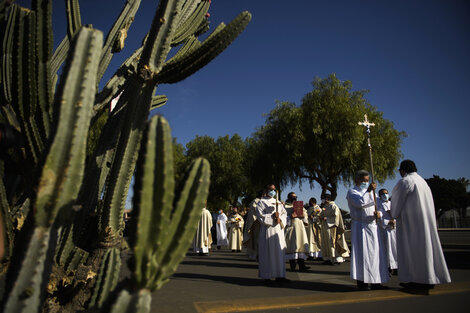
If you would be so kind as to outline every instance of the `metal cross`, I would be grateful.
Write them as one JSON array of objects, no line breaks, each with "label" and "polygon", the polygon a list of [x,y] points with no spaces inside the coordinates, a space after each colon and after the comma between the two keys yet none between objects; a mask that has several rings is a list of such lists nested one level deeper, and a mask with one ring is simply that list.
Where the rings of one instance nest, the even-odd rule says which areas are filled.
[{"label": "metal cross", "polygon": [[368,121],[367,114],[364,114],[364,121],[362,122],[358,122],[358,124],[366,127],[367,129],[367,133],[370,134],[370,128],[371,126],[375,126],[375,123],[372,123]]}]

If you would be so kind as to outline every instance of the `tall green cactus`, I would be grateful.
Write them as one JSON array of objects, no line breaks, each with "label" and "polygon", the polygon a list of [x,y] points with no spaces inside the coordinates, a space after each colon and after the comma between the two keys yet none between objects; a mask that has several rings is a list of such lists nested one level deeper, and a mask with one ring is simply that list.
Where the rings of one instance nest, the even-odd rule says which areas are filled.
[{"label": "tall green cactus", "polygon": [[[167,97],[155,94],[158,83],[175,83],[194,73],[223,51],[247,25],[251,17],[246,11],[226,26],[222,24],[202,43],[196,38],[208,29],[207,11],[210,5],[210,0],[161,0],[143,44],[121,66],[99,92],[97,87],[114,54],[120,52],[141,0],[128,0],[104,40],[100,31],[83,26],[79,0],[66,0],[68,33],[56,50],[52,52],[52,0],[32,0],[32,8],[28,9],[0,0],[1,54],[0,121],[19,131],[19,147],[11,147],[0,154],[0,205],[5,254],[2,265],[8,279],[1,306],[5,312],[59,311],[91,309],[112,310],[116,312],[149,312],[152,292],[161,287],[175,271],[190,245],[209,187],[210,168],[206,159],[196,159],[181,186],[176,186],[171,132],[167,121],[158,115],[147,121],[150,110],[165,105]],[[129,286],[118,285],[123,241],[123,212],[131,178],[135,172],[133,205],[136,213],[131,226],[130,241],[132,249],[132,282]],[[107,112],[107,103],[120,94],[119,100],[114,112]],[[110,295],[120,295],[112,309]],[[172,58],[167,60],[171,48],[179,48]],[[61,67],[60,79],[56,87],[58,72]],[[91,151],[86,154],[87,144]]]}]

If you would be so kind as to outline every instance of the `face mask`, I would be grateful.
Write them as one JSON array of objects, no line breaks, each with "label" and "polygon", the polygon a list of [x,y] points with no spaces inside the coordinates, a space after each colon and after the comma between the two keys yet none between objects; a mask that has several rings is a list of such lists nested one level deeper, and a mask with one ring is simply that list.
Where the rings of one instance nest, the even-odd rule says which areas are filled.
[{"label": "face mask", "polygon": [[269,196],[273,198],[276,196],[276,191],[272,190],[271,189],[268,193]]},{"label": "face mask", "polygon": [[386,201],[384,202],[388,201],[389,197],[389,195],[387,194],[382,194],[380,197],[382,201]]},{"label": "face mask", "polygon": [[222,214],[223,212],[224,211],[219,211],[219,214]]},{"label": "face mask", "polygon": [[361,182],[360,187],[362,189],[367,189],[368,187],[368,182]]}]

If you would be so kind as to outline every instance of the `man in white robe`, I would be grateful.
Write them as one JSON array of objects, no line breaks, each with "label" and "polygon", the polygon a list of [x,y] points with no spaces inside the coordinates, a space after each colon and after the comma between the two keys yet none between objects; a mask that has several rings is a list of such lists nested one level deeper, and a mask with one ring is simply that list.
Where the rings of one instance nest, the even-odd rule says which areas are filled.
[{"label": "man in white robe", "polygon": [[227,221],[228,230],[229,248],[234,252],[241,252],[242,247],[243,235],[243,231],[244,221],[242,216],[238,212],[238,208],[232,208],[232,211]]},{"label": "man in white robe", "polygon": [[221,209],[217,218],[216,226],[217,238],[217,249],[220,249],[221,247],[228,246],[229,242],[228,241],[227,234],[227,230],[226,223],[228,219],[222,209]]},{"label": "man in white robe", "polygon": [[324,202],[322,211],[320,215],[321,223],[321,238],[322,256],[324,263],[332,265],[344,262],[344,258],[349,256],[349,252],[350,252],[345,239],[345,229],[340,209],[332,199],[330,194],[324,194],[322,197],[322,202]]},{"label": "man in white robe", "polygon": [[309,259],[317,259],[321,257],[321,226],[320,215],[322,211],[320,207],[317,203],[317,201],[313,196],[309,201],[309,206],[307,211],[308,219],[309,223],[307,227],[307,235],[309,243]]},{"label": "man in white robe", "polygon": [[246,252],[249,259],[254,260],[258,260],[258,245],[260,224],[256,217],[256,207],[258,203],[263,195],[263,191],[261,191],[258,196],[250,203],[246,216],[246,220],[244,230],[243,241],[243,245],[246,249]]},{"label": "man in white robe", "polygon": [[297,216],[294,210],[293,204],[297,199],[295,192],[290,192],[285,203],[285,208],[287,212],[287,224],[285,229],[286,249],[286,259],[289,260],[291,271],[295,271],[297,263],[299,266],[299,271],[306,271],[310,268],[305,265],[305,259],[307,259],[307,255],[309,250],[308,239],[305,226],[308,225],[308,219],[306,210],[303,207],[302,216]]},{"label": "man in white robe", "polygon": [[395,220],[391,217],[390,210],[390,203],[388,191],[387,189],[380,189],[379,192],[379,199],[377,199],[378,211],[380,214],[379,232],[384,242],[384,247],[386,250],[387,259],[388,259],[389,272],[396,275],[398,266],[397,257],[396,230],[395,224]]},{"label": "man in white robe", "polygon": [[212,242],[211,228],[213,224],[212,221],[212,216],[210,211],[203,207],[201,216],[199,222],[197,231],[193,240],[193,253],[201,255],[209,255],[210,250]]},{"label": "man in white robe", "polygon": [[357,285],[360,290],[377,289],[382,289],[387,288],[380,283],[388,283],[389,277],[387,262],[382,240],[379,240],[378,228],[376,221],[374,195],[376,185],[373,181],[369,186],[369,175],[367,171],[361,170],[355,174],[355,186],[348,191],[347,195],[347,199],[351,217],[351,267],[350,274],[351,278],[357,281]]},{"label": "man in white robe", "polygon": [[417,172],[415,163],[409,159],[401,162],[399,171],[402,177],[395,186],[392,193],[391,215],[396,219],[397,233],[398,277],[404,287],[412,292],[416,290],[421,290],[427,293],[435,284],[450,283],[451,279],[446,264],[437,230],[434,204],[431,190],[426,182]]},{"label": "man in white robe", "polygon": [[276,197],[276,189],[274,185],[268,185],[266,188],[266,196],[259,201],[256,210],[256,214],[257,218],[260,223],[260,227],[258,251],[259,255],[259,277],[267,280],[276,279],[277,282],[289,282],[285,277],[286,273],[285,266],[285,254],[286,244],[284,234],[284,228],[286,224],[287,213],[282,203]]}]

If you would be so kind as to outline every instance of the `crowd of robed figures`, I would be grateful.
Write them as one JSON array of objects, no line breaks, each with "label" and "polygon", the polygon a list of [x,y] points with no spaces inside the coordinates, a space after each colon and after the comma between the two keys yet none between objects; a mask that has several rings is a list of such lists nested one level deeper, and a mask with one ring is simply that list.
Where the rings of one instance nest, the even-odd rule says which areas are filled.
[{"label": "crowd of robed figures", "polygon": [[[438,235],[432,194],[425,180],[418,174],[415,162],[406,159],[400,165],[399,172],[402,177],[392,191],[393,202],[387,189],[378,190],[375,182],[369,182],[369,173],[363,170],[356,172],[354,186],[348,192],[346,197],[351,215],[351,250],[347,245],[345,237],[345,228],[340,209],[332,199],[330,194],[322,194],[320,206],[314,198],[310,198],[308,204],[304,208],[295,207],[298,198],[294,192],[289,193],[285,202],[279,201],[275,185],[267,185],[250,204],[245,219],[238,213],[236,208],[232,208],[228,216],[219,209],[215,227],[217,231],[217,248],[226,247],[235,252],[240,252],[243,245],[249,258],[259,262],[259,277],[270,283],[274,282],[281,283],[290,282],[286,278],[286,262],[289,262],[290,270],[309,271],[304,261],[308,259],[323,259],[323,263],[333,265],[344,262],[350,256],[350,275],[357,283],[359,290],[384,289],[392,274],[397,274],[401,285],[409,292],[427,294],[436,284],[447,283],[451,281]],[[205,207],[193,243],[193,252],[202,255],[208,255],[212,242],[211,238],[212,216]]]}]

